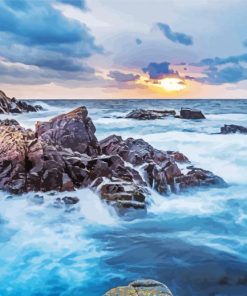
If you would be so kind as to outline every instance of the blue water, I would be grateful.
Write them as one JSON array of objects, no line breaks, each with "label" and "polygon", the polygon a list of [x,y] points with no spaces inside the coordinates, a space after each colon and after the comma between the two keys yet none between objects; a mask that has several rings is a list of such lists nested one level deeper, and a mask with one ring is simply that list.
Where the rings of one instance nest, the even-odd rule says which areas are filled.
[{"label": "blue water", "polygon": [[[46,110],[35,114],[21,114],[12,116],[24,126],[32,129],[36,120],[46,120],[56,115],[82,105],[87,107],[97,129],[97,138],[101,139],[113,133],[126,137],[143,138],[158,149],[171,150],[179,150],[190,158],[195,165],[212,171],[225,179],[231,185],[225,189],[209,189],[205,191],[192,191],[186,194],[173,195],[168,198],[153,192],[147,216],[131,221],[125,221],[117,217],[113,209],[102,203],[98,196],[86,188],[73,193],[80,198],[80,204],[72,211],[55,208],[51,205],[55,197],[44,193],[45,203],[41,205],[33,203],[32,193],[10,199],[5,198],[10,194],[0,192],[0,295],[27,296],[84,295],[91,296],[102,295],[113,286],[124,285],[133,280],[140,278],[152,278],[166,283],[175,296],[247,296],[247,135],[216,135],[222,125],[231,123],[247,126],[247,100],[105,100],[91,101],[87,100],[49,101],[34,101],[43,105]],[[208,119],[200,121],[190,121],[171,118],[151,121],[136,121],[119,117],[136,108],[157,109],[174,109],[179,110],[181,106],[201,109]]]}]

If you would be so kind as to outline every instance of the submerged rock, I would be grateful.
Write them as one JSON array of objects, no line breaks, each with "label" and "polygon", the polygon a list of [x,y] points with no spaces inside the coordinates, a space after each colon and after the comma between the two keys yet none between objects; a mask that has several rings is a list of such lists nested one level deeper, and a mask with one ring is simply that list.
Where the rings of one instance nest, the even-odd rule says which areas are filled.
[{"label": "submerged rock", "polygon": [[195,109],[185,108],[181,108],[180,113],[180,118],[185,119],[204,119],[206,118],[202,112],[202,111]]},{"label": "submerged rock", "polygon": [[172,293],[166,285],[160,282],[153,280],[138,280],[131,283],[127,286],[126,286],[115,288],[107,292],[104,296],[117,296],[126,295],[139,296],[143,295],[148,296],[172,296]]},{"label": "submerged rock", "polygon": [[15,98],[8,98],[4,92],[0,90],[0,113],[14,113],[31,112],[35,112],[43,109],[41,106],[37,105],[34,106],[27,103],[23,101],[18,100]]},{"label": "submerged rock", "polygon": [[219,133],[224,134],[229,134],[236,133],[247,134],[247,127],[244,127],[239,125],[235,125],[231,124],[233,125],[225,125],[222,127],[221,128],[221,132]]},{"label": "submerged rock", "polygon": [[170,115],[175,116],[176,114],[175,110],[151,110],[137,109],[132,111],[126,115],[126,118],[129,118],[141,120],[148,120],[161,119],[166,117]]}]

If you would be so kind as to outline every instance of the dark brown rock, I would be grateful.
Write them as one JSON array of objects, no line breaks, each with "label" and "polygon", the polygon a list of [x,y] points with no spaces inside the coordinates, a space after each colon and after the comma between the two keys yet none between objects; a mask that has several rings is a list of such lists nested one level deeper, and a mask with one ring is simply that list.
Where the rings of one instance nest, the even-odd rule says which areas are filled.
[{"label": "dark brown rock", "polygon": [[127,118],[135,119],[140,120],[147,120],[162,119],[170,115],[175,116],[176,114],[175,110],[150,110],[136,109],[127,114],[126,117]]},{"label": "dark brown rock", "polygon": [[80,107],[66,114],[63,114],[56,117],[47,122],[37,122],[36,127],[36,133],[38,138],[52,145],[56,145],[60,147],[66,148],[70,148],[72,151],[76,151],[80,153],[85,153],[91,156],[96,156],[100,154],[100,149],[95,133],[96,130],[94,125],[91,120],[88,116],[88,112],[86,107]]},{"label": "dark brown rock", "polygon": [[5,120],[0,120],[0,126],[3,125],[8,126],[15,125],[19,125],[19,123],[14,119],[3,119]]},{"label": "dark brown rock", "polygon": [[231,134],[236,133],[247,134],[247,127],[245,127],[238,125],[223,125],[225,126],[221,127],[221,132],[219,133],[224,134]]},{"label": "dark brown rock", "polygon": [[0,113],[14,113],[31,112],[35,112],[39,110],[43,110],[41,106],[34,106],[27,103],[23,101],[18,100],[14,98],[10,99],[12,98],[7,97],[5,93],[4,92],[0,90]]},{"label": "dark brown rock", "polygon": [[180,113],[180,118],[185,119],[204,119],[206,118],[203,113],[199,110],[195,109],[183,108],[181,108]]}]

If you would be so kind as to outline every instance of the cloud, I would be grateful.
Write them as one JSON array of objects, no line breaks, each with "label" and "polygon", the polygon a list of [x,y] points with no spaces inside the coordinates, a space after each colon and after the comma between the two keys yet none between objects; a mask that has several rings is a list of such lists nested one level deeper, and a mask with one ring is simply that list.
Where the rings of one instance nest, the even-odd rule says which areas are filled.
[{"label": "cloud", "polygon": [[[20,63],[25,65],[38,67],[38,73],[35,77],[35,84],[40,77],[40,83],[43,83],[43,76],[48,76],[51,82],[54,76],[54,81],[58,80],[67,79],[79,80],[80,79],[87,80],[87,77],[95,78],[95,71],[92,67],[87,66],[85,60],[95,54],[103,54],[103,48],[97,45],[94,37],[91,33],[87,26],[77,21],[65,17],[60,10],[58,10],[52,5],[58,1],[78,7],[85,8],[85,2],[72,0],[55,0],[51,1],[45,0],[40,1],[38,6],[34,1],[24,0],[13,1],[11,0],[5,0],[0,3],[0,56],[11,63]],[[32,67],[28,71],[35,71]],[[25,77],[29,77],[25,71]]]},{"label": "cloud", "polygon": [[136,40],[135,40],[137,45],[141,45],[142,44],[142,40],[140,38],[136,38]]},{"label": "cloud", "polygon": [[235,83],[239,82],[243,80],[247,80],[247,68],[244,67],[240,65],[230,65],[232,66],[227,66],[222,68],[214,67],[208,67],[210,68],[203,73],[207,76],[206,77],[195,79],[198,81],[204,83],[217,85],[218,84],[231,83]]},{"label": "cloud", "polygon": [[73,6],[77,8],[84,9],[82,10],[86,9],[86,5],[84,0],[55,0],[58,2],[62,2],[60,3],[67,4]]},{"label": "cloud", "polygon": [[151,62],[147,67],[143,68],[143,71],[149,75],[150,79],[161,79],[168,75],[175,74],[177,73],[170,69],[170,64],[169,62],[165,62],[159,63]]},{"label": "cloud", "polygon": [[202,74],[206,77],[197,78],[193,78],[193,79],[202,83],[213,84],[236,83],[247,79],[247,54],[242,54],[240,55],[230,56],[221,58],[223,57],[206,58],[197,63],[191,63],[190,65],[198,67],[204,67]]},{"label": "cloud", "polygon": [[118,71],[110,71],[108,75],[108,77],[109,77],[117,81],[118,82],[126,82],[135,81],[139,79],[140,77],[140,75],[129,73],[128,74]]},{"label": "cloud", "polygon": [[241,55],[231,56],[223,58],[218,57],[212,58],[206,58],[201,60],[200,62],[191,64],[191,65],[196,66],[215,66],[229,64],[229,63],[238,64],[242,62],[243,62],[247,63],[247,54],[243,54]]},{"label": "cloud", "polygon": [[164,35],[166,38],[175,43],[179,43],[188,46],[193,44],[193,40],[192,37],[184,33],[181,33],[172,31],[172,30],[168,24],[160,23],[161,22],[157,23],[157,25],[160,30]]}]

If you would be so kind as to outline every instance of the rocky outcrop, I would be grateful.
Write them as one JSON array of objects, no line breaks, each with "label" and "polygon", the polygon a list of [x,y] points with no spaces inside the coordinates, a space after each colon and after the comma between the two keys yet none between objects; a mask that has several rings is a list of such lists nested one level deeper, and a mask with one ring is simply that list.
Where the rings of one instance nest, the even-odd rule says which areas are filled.
[{"label": "rocky outcrop", "polygon": [[152,110],[136,109],[127,114],[126,117],[127,118],[135,119],[140,120],[148,120],[161,119],[171,115],[173,116],[177,115],[176,114],[175,110]]},{"label": "rocky outcrop", "polygon": [[88,112],[86,107],[80,107],[66,114],[63,114],[56,117],[47,122],[37,122],[35,127],[37,137],[42,140],[49,144],[65,148],[69,148],[73,151],[76,151],[80,153],[85,153],[91,156],[95,156],[100,154],[100,149],[95,133],[96,129],[90,117],[88,117]]},{"label": "rocky outcrop", "polygon": [[126,295],[139,296],[143,295],[148,296],[172,296],[172,293],[166,285],[160,282],[153,280],[138,280],[131,283],[127,286],[118,287],[111,290],[107,292],[104,296],[115,296]]},{"label": "rocky outcrop", "polygon": [[26,102],[18,100],[15,98],[8,98],[4,92],[0,90],[0,114],[3,113],[14,113],[31,112],[35,112],[43,109],[42,108],[42,107],[38,105],[32,106],[34,105],[27,104]]},{"label": "rocky outcrop", "polygon": [[245,127],[238,125],[224,125],[221,129],[220,133],[223,134],[231,134],[236,133],[247,134],[247,127]]},{"label": "rocky outcrop", "polygon": [[156,189],[160,194],[167,194],[171,192],[176,193],[180,191],[185,190],[191,187],[210,185],[215,186],[226,186],[225,182],[220,178],[209,172],[201,169],[197,169],[192,166],[188,166],[188,170],[185,175],[179,167],[181,164],[185,164],[190,162],[182,153],[170,151],[166,152],[154,148],[142,139],[137,139],[129,138],[124,140],[119,136],[113,135],[99,142],[103,153],[109,155],[118,155],[127,162],[135,166],[139,166],[144,180],[149,186]]},{"label": "rocky outcrop", "polygon": [[[56,117],[47,122],[37,122],[35,131],[23,128],[14,120],[7,120],[0,122],[0,189],[17,194],[32,191],[70,191],[77,188],[90,187],[100,194],[103,200],[117,208],[120,214],[131,208],[145,210],[149,194],[148,187],[153,188],[162,194],[176,193],[194,187],[217,186],[225,186],[224,181],[210,172],[191,166],[188,159],[182,153],[171,151],[162,151],[154,148],[142,139],[129,138],[125,140],[118,136],[113,135],[99,142],[95,135],[95,128],[85,107],[80,107],[68,113]],[[59,200],[57,203],[73,204],[76,200]],[[183,166],[187,166],[187,172],[183,171]]]},{"label": "rocky outcrop", "polygon": [[202,111],[195,109],[185,108],[181,108],[180,112],[180,116],[179,117],[183,119],[204,119],[206,118],[202,112]]}]

